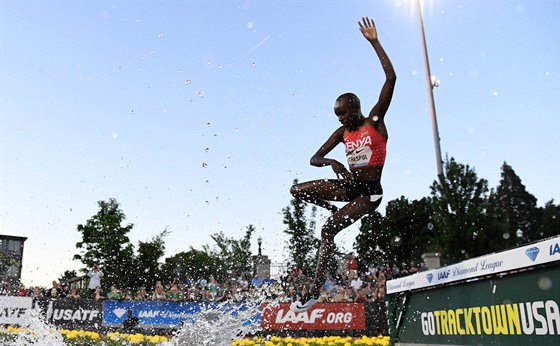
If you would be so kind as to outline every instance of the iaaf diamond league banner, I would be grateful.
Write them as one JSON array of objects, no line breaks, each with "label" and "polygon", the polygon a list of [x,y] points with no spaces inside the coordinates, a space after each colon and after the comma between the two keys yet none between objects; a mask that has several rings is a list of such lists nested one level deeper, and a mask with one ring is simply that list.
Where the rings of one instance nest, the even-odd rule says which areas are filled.
[{"label": "iaaf diamond league banner", "polygon": [[238,316],[244,326],[253,325],[259,325],[261,314],[256,308],[248,304],[228,303],[210,303],[188,302],[183,303],[150,301],[145,302],[137,301],[118,301],[106,300],[103,304],[103,324],[108,325],[121,325],[129,316],[129,310],[132,317],[138,318],[139,326],[167,328],[177,326],[181,323],[193,323],[199,318],[209,319],[218,318],[224,314],[229,314],[232,316]]},{"label": "iaaf diamond league banner", "polygon": [[432,270],[422,272],[401,278],[387,281],[387,292],[388,294],[417,289],[484,276],[553,262],[560,260],[560,236],[557,236],[532,244],[498,253],[470,259],[456,264]]}]

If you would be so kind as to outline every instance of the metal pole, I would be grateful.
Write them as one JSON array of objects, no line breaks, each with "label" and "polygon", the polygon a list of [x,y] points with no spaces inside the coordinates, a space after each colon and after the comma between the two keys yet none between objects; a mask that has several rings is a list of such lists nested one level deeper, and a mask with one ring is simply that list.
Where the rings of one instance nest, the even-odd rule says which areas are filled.
[{"label": "metal pole", "polygon": [[438,128],[433,91],[434,85],[431,79],[431,75],[426,42],[424,30],[420,0],[415,1],[417,4],[419,21],[424,57],[425,68],[426,72],[426,76],[431,114],[432,125],[435,149],[437,167],[438,177],[443,175],[442,158],[441,153],[439,132]]}]

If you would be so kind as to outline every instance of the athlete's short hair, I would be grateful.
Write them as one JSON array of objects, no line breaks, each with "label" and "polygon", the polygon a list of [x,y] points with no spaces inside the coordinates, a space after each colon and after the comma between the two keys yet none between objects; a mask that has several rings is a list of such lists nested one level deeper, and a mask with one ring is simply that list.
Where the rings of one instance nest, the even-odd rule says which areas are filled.
[{"label": "athlete's short hair", "polygon": [[336,99],[337,103],[339,101],[347,101],[354,104],[359,110],[360,106],[360,99],[353,93],[345,93],[341,95]]}]

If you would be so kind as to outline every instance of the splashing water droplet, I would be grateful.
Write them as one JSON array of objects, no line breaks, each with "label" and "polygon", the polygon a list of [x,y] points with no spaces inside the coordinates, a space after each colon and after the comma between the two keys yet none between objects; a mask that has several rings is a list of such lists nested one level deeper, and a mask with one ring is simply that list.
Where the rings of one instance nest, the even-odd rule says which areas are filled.
[{"label": "splashing water droplet", "polygon": [[39,309],[27,309],[23,317],[24,323],[22,327],[26,328],[23,331],[18,333],[15,342],[9,344],[14,345],[19,345],[24,346],[28,345],[41,346],[64,346],[63,338],[61,334],[55,331],[53,333],[53,328],[44,321]]},{"label": "splashing water droplet", "polygon": [[242,338],[255,332],[260,329],[257,324],[247,324],[253,317],[258,308],[257,304],[252,303],[241,305],[237,305],[226,303],[210,304],[196,315],[192,321],[185,321],[178,330],[173,339],[163,345],[167,346],[184,345],[188,346],[201,345],[230,345],[232,340]]},{"label": "splashing water droplet", "polygon": [[550,289],[551,288],[553,284],[551,279],[548,277],[541,277],[538,282],[538,286],[540,289],[545,291]]}]

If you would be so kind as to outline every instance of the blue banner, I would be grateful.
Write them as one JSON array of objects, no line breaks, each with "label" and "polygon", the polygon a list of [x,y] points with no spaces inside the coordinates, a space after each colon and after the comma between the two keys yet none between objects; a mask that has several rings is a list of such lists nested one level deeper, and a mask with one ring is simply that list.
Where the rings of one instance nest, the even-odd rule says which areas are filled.
[{"label": "blue banner", "polygon": [[260,325],[261,312],[254,306],[245,304],[227,303],[215,303],[183,302],[185,303],[150,301],[146,302],[142,301],[118,301],[106,300],[103,305],[103,324],[108,325],[122,325],[124,321],[132,317],[138,319],[139,326],[154,327],[175,327],[182,323],[194,323],[198,318],[213,319],[228,313],[232,316],[239,316],[244,326],[252,325],[250,326]]}]

